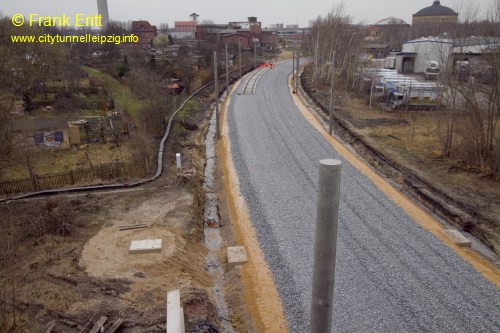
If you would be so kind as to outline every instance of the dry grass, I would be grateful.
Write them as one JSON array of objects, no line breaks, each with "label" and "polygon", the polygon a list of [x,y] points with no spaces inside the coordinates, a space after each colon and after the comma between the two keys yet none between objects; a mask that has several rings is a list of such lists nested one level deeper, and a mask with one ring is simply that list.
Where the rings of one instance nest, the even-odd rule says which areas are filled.
[{"label": "dry grass", "polygon": [[[99,143],[85,144],[69,149],[51,149],[43,147],[35,147],[28,152],[31,163],[33,167],[33,172],[38,175],[45,175],[57,173],[61,173],[80,168],[90,168],[91,164],[95,167],[101,164],[107,164],[119,161],[129,162],[131,158],[130,153],[129,142],[123,142],[118,146],[114,144],[103,144]],[[9,164],[4,166],[0,174],[0,180],[6,180],[29,177],[29,172],[26,157],[19,153],[15,157],[10,160]]]},{"label": "dry grass", "polygon": [[[417,176],[446,196],[452,198],[458,207],[461,207],[468,217],[462,221],[455,221],[466,230],[473,226],[475,236],[479,235],[495,252],[500,253],[500,177],[476,166],[467,164],[469,150],[474,147],[464,139],[470,129],[470,120],[465,113],[454,113],[454,134],[451,154],[454,158],[443,156],[443,139],[445,135],[448,114],[444,111],[390,111],[381,107],[374,103],[371,108],[365,99],[352,97],[349,92],[338,90],[336,94],[336,112],[339,118],[343,119],[351,132],[402,169]],[[315,86],[305,83],[315,98],[327,111],[329,103],[329,88]],[[389,177],[394,177],[396,182],[405,186],[404,180],[387,168],[380,166]],[[360,145],[360,151],[368,161],[373,159],[372,155],[363,153],[364,149]],[[304,77],[309,80],[307,70]],[[378,161],[373,161],[373,165],[379,165]],[[500,136],[500,128],[496,129]]]}]

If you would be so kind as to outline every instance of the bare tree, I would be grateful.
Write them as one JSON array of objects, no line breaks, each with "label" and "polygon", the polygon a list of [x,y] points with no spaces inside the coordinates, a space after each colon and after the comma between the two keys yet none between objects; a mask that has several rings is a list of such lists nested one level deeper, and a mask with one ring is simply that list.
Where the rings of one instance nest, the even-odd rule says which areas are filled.
[{"label": "bare tree", "polygon": [[492,22],[481,22],[474,21],[461,24],[454,34],[460,37],[454,39],[454,46],[450,55],[449,65],[445,67],[441,77],[442,83],[448,87],[448,98],[445,130],[438,129],[438,134],[441,140],[443,155],[449,157],[465,161],[467,164],[477,166],[486,172],[496,173],[500,170],[499,139],[497,127],[500,116],[500,91],[498,73],[500,73],[500,62],[499,37],[471,37],[471,31],[478,33],[483,26],[486,30]]},{"label": "bare tree", "polygon": [[[331,72],[329,69],[333,66],[337,68],[343,68],[347,58],[353,47],[352,43],[353,33],[351,23],[351,18],[344,13],[344,4],[342,3],[334,8],[324,17],[319,17],[311,23],[311,34],[308,43],[309,53],[313,55],[313,82],[319,84],[328,82],[331,77],[327,74]],[[331,64],[332,55],[335,50],[336,54],[337,64]]]},{"label": "bare tree", "polygon": [[480,19],[481,13],[480,7],[477,1],[471,0],[458,0],[454,6],[456,11],[459,15],[459,20],[464,23],[477,21]]}]

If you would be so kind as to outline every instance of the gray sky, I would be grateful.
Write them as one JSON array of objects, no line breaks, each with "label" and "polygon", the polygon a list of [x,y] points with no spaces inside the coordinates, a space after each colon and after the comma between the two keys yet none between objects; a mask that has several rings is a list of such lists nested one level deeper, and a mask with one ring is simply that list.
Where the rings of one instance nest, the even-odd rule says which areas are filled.
[{"label": "gray sky", "polygon": [[[212,20],[216,23],[226,23],[230,21],[246,21],[248,16],[256,16],[265,28],[274,23],[294,24],[298,23],[301,27],[308,26],[310,21],[320,15],[324,16],[335,6],[341,3],[341,0],[276,0],[272,1],[260,0],[233,1],[221,0],[183,0],[179,1],[157,0],[108,0],[109,19],[118,21],[141,20],[148,20],[153,24],[168,23],[170,27],[174,27],[174,21],[185,20],[189,19],[188,15],[194,12],[200,15],[199,20]],[[391,16],[399,18],[411,23],[412,14],[425,7],[432,5],[433,0],[344,0],[345,13],[353,17],[355,23],[362,22],[366,24],[372,24],[380,20]],[[47,16],[55,16],[63,14],[70,15],[77,13],[86,14],[97,14],[97,7],[96,0],[1,0],[0,11],[5,15],[24,14],[22,15],[35,14]],[[481,15],[484,15],[492,0],[441,0],[441,4],[460,12],[460,4],[472,3],[479,7]]]}]

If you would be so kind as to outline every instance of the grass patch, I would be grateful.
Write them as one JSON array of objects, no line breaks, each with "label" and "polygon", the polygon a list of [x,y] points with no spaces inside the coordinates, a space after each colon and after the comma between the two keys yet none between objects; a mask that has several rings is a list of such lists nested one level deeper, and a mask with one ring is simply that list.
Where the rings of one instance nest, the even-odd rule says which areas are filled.
[{"label": "grass patch", "polygon": [[115,105],[130,114],[136,124],[138,124],[138,115],[140,111],[144,106],[144,102],[139,99],[130,89],[130,88],[122,84],[115,79],[97,70],[87,67],[82,67],[84,71],[88,73],[89,75],[98,79],[106,90],[111,95],[115,102]]},{"label": "grass patch", "polygon": [[200,105],[198,101],[194,99],[191,99],[185,104],[181,111],[178,112],[176,117],[179,119],[187,120],[188,119],[194,114],[200,110]]}]

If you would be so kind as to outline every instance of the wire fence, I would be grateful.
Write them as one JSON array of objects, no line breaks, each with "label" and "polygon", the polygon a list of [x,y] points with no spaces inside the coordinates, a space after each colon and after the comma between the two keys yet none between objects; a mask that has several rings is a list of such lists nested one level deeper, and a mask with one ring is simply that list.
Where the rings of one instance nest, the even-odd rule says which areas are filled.
[{"label": "wire fence", "polygon": [[121,182],[125,182],[129,179],[134,178],[142,178],[148,176],[151,172],[146,165],[146,163],[131,164],[119,163],[110,163],[97,166],[92,168],[72,170],[68,172],[51,174],[42,176],[38,175],[34,175],[30,177],[16,179],[0,182],[0,194],[9,195],[9,194],[35,192],[40,191],[60,188],[77,185],[88,184],[97,184],[101,182],[117,181]]}]

